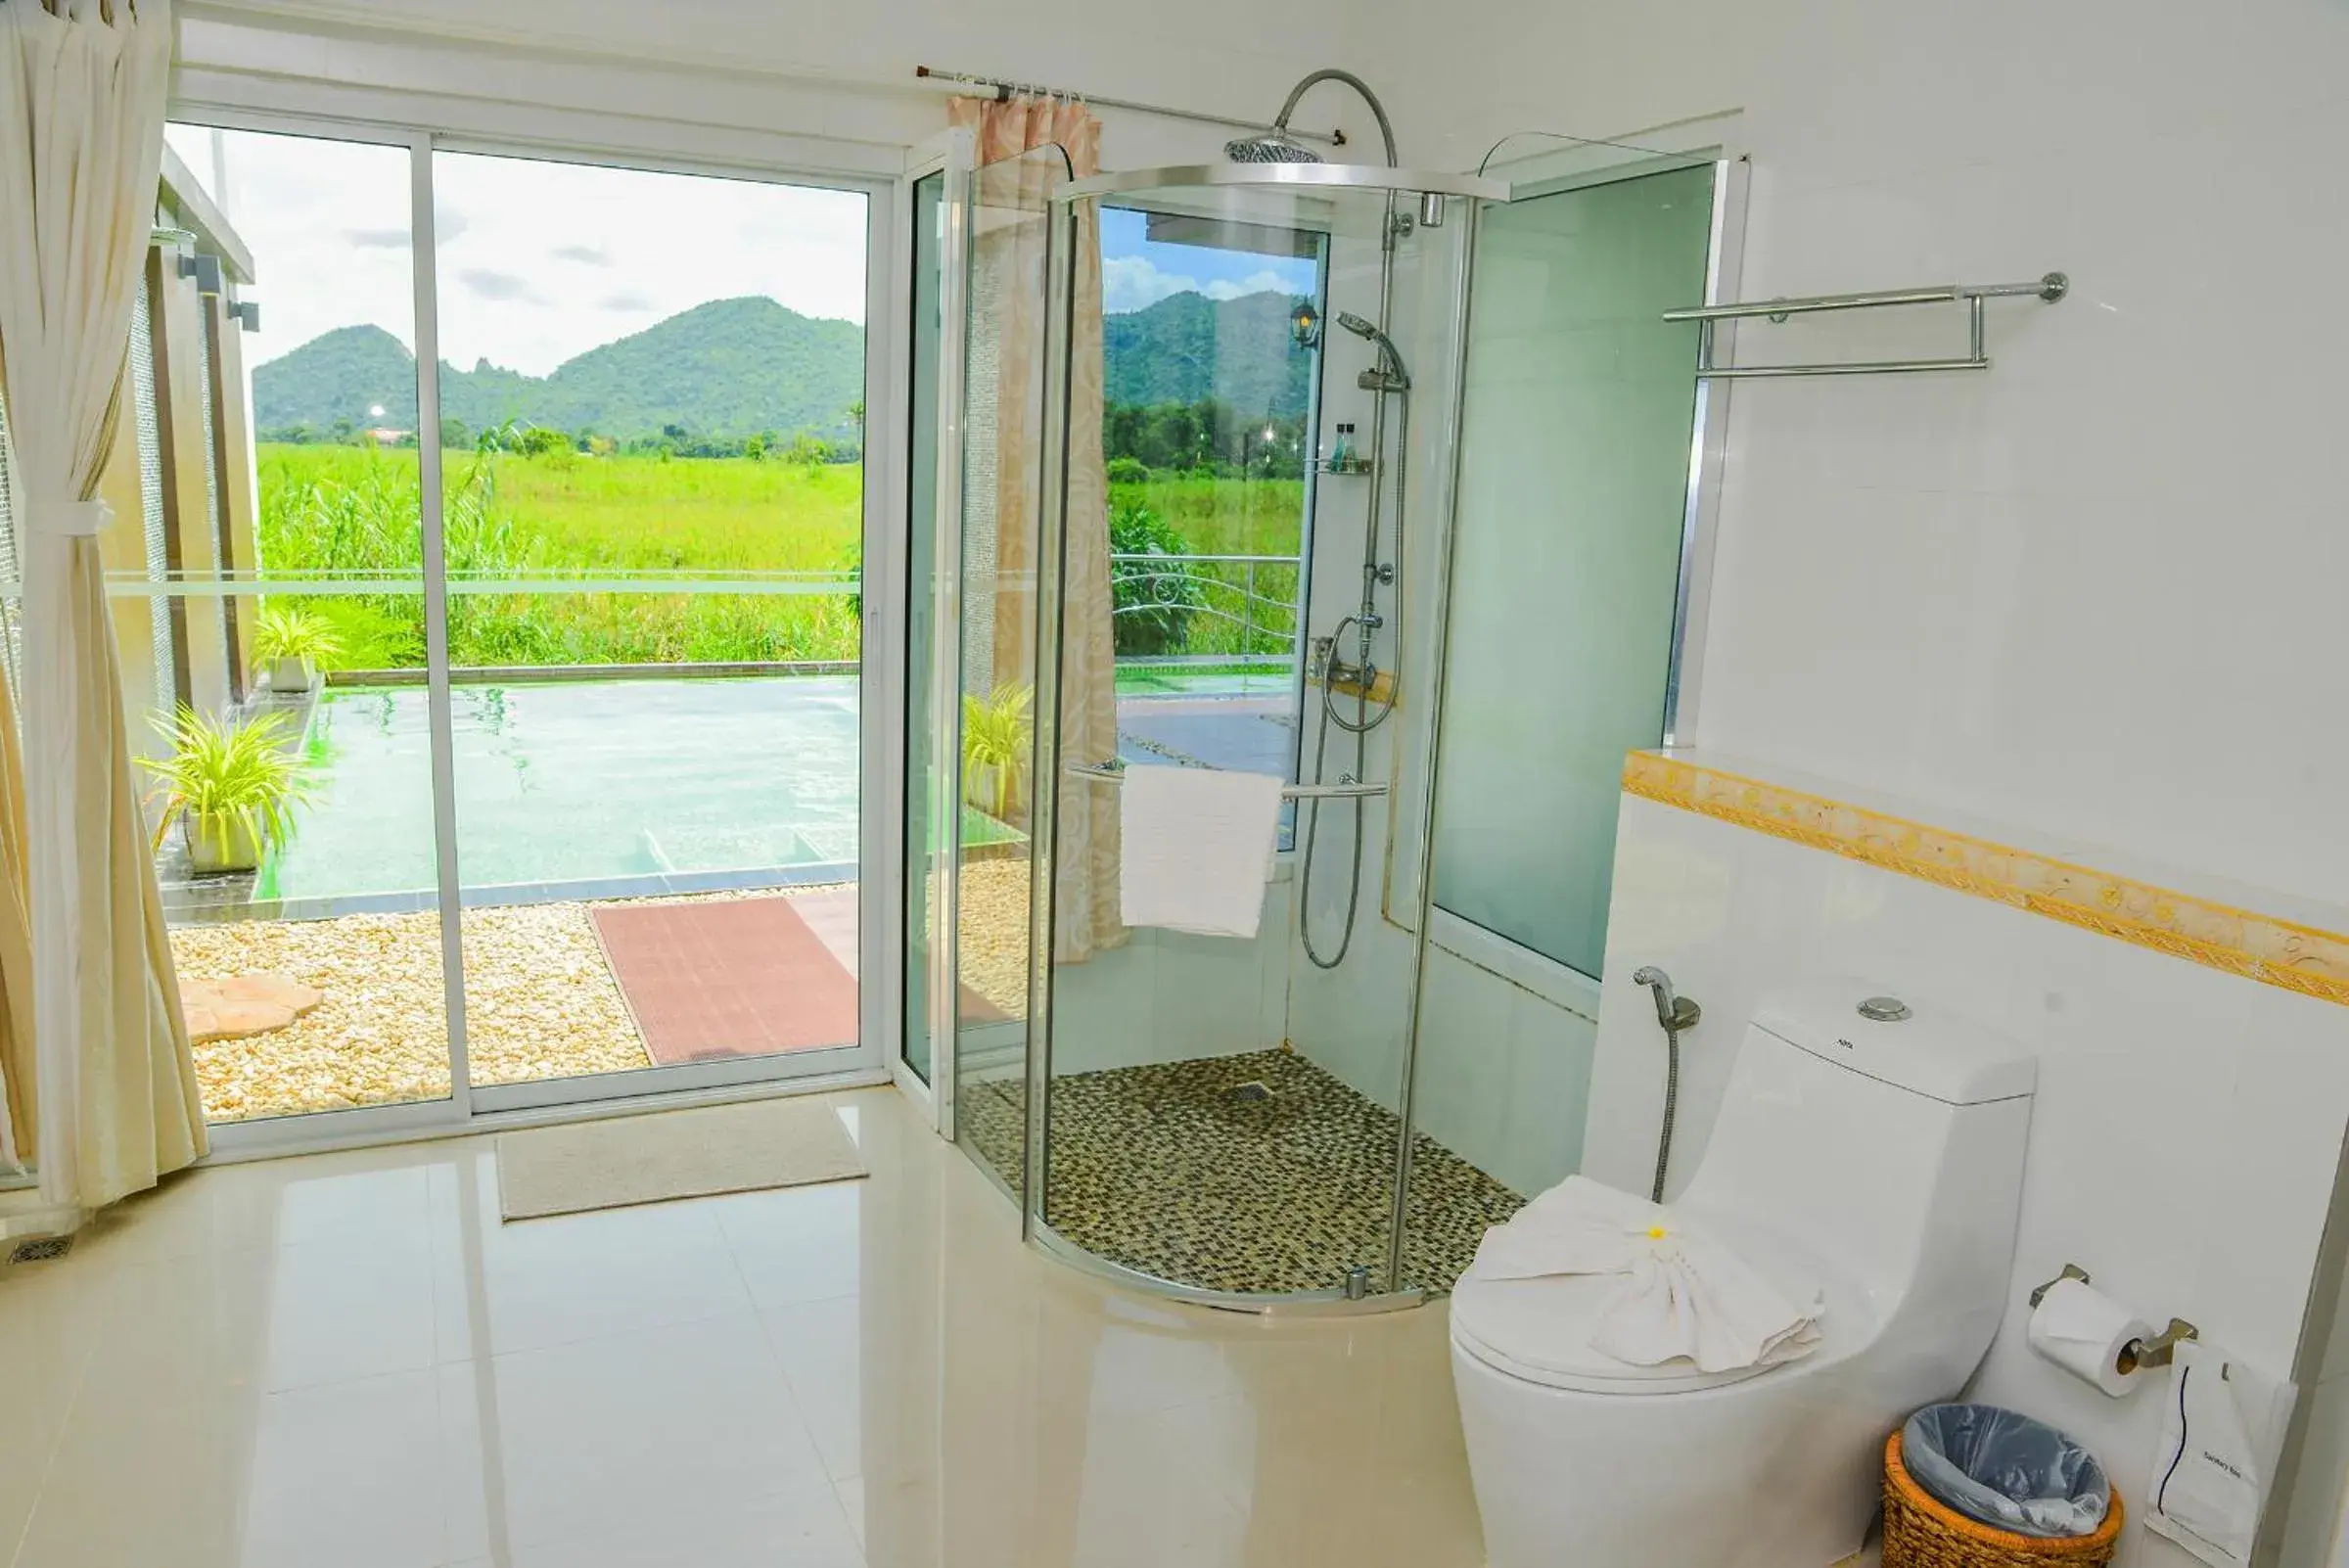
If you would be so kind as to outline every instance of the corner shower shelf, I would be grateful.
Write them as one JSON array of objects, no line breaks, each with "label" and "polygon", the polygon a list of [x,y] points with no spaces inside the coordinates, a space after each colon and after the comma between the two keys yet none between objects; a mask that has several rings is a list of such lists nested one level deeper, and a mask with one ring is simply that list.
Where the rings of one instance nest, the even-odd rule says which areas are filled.
[{"label": "corner shower shelf", "polygon": [[[2031,296],[2052,304],[2066,296],[2070,280],[2063,272],[2050,272],[2036,280],[1995,285],[1950,285],[1921,288],[1695,306],[1662,312],[1664,322],[1697,322],[1699,336],[1695,377],[1700,380],[1824,375],[1978,370],[1988,369],[1985,300],[1996,298]],[[1716,363],[1714,326],[1718,321],[1762,317],[1780,323],[1795,314],[1961,302],[1968,308],[1970,352],[1963,358],[1858,361],[1729,366]]]}]

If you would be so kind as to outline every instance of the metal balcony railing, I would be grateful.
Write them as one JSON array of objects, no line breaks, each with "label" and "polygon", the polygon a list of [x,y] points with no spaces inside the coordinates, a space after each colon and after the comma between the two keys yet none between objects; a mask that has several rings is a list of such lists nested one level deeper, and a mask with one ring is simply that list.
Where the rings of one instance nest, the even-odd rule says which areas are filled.
[{"label": "metal balcony railing", "polygon": [[1303,563],[1301,557],[1280,555],[1203,554],[1175,555],[1157,552],[1113,553],[1110,558],[1114,580],[1128,583],[1183,582],[1197,586],[1197,601],[1173,605],[1144,602],[1117,606],[1112,616],[1139,615],[1173,607],[1238,626],[1237,655],[1294,659],[1299,639],[1298,591]]}]

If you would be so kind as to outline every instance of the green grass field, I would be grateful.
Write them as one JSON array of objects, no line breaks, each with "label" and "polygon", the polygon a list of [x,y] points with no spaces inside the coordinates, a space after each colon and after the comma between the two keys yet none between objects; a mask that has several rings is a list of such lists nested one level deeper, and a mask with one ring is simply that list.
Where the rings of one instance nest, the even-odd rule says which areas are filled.
[{"label": "green grass field", "polygon": [[[857,569],[863,475],[860,466],[643,456],[525,456],[449,451],[443,455],[447,559],[452,584],[508,576],[576,577],[620,573],[852,574]],[[450,595],[450,655],[457,666],[856,659],[859,640],[854,579],[844,575],[833,591],[784,594],[613,592]],[[413,574],[421,570],[420,490],[416,451],[323,445],[263,445],[259,450],[261,560],[270,573]],[[1113,487],[1112,505],[1146,504],[1170,522],[1197,554],[1295,555],[1301,533],[1302,482],[1167,477]],[[422,604],[415,594],[303,596],[299,603],[334,623],[342,640],[341,668],[419,668],[425,660]],[[1278,604],[1252,613],[1260,630],[1243,648],[1240,624],[1214,614],[1194,618],[1186,652],[1263,652],[1281,645],[1289,628]],[[1244,568],[1216,567],[1208,603],[1235,615]],[[1294,568],[1257,568],[1259,598],[1294,596]]]}]

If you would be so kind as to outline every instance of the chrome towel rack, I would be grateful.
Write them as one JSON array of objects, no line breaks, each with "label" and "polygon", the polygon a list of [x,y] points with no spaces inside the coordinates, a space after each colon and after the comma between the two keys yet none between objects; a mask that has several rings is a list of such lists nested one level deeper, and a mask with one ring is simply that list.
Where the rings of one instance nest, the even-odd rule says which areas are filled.
[{"label": "chrome towel rack", "polygon": [[[1969,285],[1965,284],[1694,306],[1663,312],[1664,322],[1697,322],[1699,335],[1695,376],[1701,380],[1799,376],[1980,370],[1990,368],[1986,343],[1986,300],[1997,298],[2034,297],[2051,304],[2067,295],[2070,281],[2063,272],[2050,272],[2036,280],[2002,284]],[[1969,320],[1969,350],[1964,357],[1926,359],[1767,364],[1734,366],[1716,363],[1714,325],[1720,321],[1763,317],[1780,323],[1797,314],[1936,304],[1957,302],[1966,306]]]},{"label": "chrome towel rack", "polygon": [[[1360,799],[1383,797],[1389,793],[1389,785],[1378,782],[1361,782],[1349,779],[1333,785],[1287,785],[1281,792],[1283,800]],[[1063,770],[1072,776],[1096,782],[1122,785],[1126,781],[1124,764],[1091,764],[1070,763]]]}]

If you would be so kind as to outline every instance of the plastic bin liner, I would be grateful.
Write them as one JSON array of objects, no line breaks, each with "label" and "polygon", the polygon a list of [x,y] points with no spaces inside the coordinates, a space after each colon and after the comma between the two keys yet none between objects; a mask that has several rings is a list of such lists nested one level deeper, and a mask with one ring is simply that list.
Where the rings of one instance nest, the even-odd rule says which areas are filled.
[{"label": "plastic bin liner", "polygon": [[2086,1536],[2099,1528],[2110,1505],[2111,1487],[2099,1461],[2061,1431],[2017,1412],[1987,1405],[1948,1404],[1920,1408],[1903,1426],[1902,1463],[1919,1487],[1941,1503],[1979,1523],[2024,1535],[2046,1538]]}]

